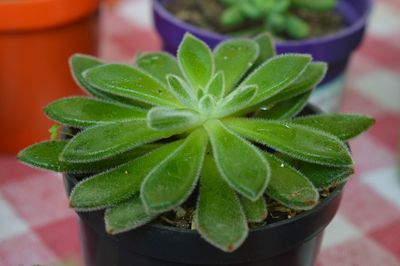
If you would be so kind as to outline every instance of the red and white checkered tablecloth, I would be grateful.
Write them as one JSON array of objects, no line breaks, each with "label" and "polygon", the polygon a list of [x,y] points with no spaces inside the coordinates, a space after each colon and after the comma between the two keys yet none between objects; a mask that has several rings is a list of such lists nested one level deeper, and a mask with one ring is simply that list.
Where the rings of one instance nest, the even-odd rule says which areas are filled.
[{"label": "red and white checkered tablecloth", "polygon": [[[399,168],[400,128],[400,0],[377,0],[371,21],[368,36],[363,45],[353,58],[351,65],[341,111],[362,113],[374,116],[377,121],[376,126],[366,134],[351,143],[352,149],[356,162],[356,174],[347,184],[343,201],[336,217],[327,229],[318,262],[319,266],[400,266],[400,172]],[[31,169],[18,163],[13,157],[0,156],[0,266],[55,265],[82,265],[79,247],[79,238],[77,230],[76,215],[68,207],[61,176],[53,173]],[[149,4],[149,0],[125,0],[103,10],[102,27],[101,57],[108,60],[119,61],[127,61],[138,51],[156,50],[160,47],[158,38],[152,29]]]}]

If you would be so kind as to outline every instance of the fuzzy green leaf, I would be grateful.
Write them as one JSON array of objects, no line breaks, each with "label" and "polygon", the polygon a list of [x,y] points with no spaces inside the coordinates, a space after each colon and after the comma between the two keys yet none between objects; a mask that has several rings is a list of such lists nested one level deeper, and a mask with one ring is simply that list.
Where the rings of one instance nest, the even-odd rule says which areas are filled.
[{"label": "fuzzy green leaf", "polygon": [[186,33],[178,49],[177,56],[181,69],[184,75],[194,90],[195,91],[200,88],[205,89],[214,72],[214,63],[212,54],[210,48],[203,42],[190,34]]},{"label": "fuzzy green leaf", "polygon": [[280,0],[278,1],[272,1],[274,2],[273,11],[280,13],[283,13],[287,11],[290,7],[291,0]]},{"label": "fuzzy green leaf", "polygon": [[84,79],[82,75],[85,70],[104,64],[104,63],[94,57],[80,54],[75,54],[70,57],[69,63],[72,75],[78,85],[84,90],[93,95],[102,99],[112,99],[112,98],[92,86]]},{"label": "fuzzy green leaf", "polygon": [[156,131],[147,127],[147,122],[139,120],[135,121],[107,124],[92,127],[78,134],[70,141],[61,155],[61,160],[68,162],[88,162],[102,160],[130,150],[141,145],[161,139],[170,137],[179,132],[175,131]]},{"label": "fuzzy green leaf", "polygon": [[308,210],[314,207],[318,203],[319,197],[319,193],[310,181],[298,171],[285,162],[268,153],[264,153],[265,158],[269,163],[271,167],[271,181],[267,188],[266,192],[269,196],[287,207],[298,210]]},{"label": "fuzzy green leaf", "polygon": [[259,48],[259,54],[257,59],[253,67],[257,67],[259,66],[269,59],[275,56],[276,54],[275,46],[272,39],[271,35],[268,33],[262,33],[255,37],[254,41],[258,44]]},{"label": "fuzzy green leaf", "polygon": [[265,189],[268,183],[270,174],[268,164],[259,150],[250,143],[228,130],[219,120],[210,120],[204,125],[208,133],[213,150],[213,153],[219,170],[225,181],[234,189],[244,196],[252,200],[258,199]]},{"label": "fuzzy green leaf", "polygon": [[45,112],[48,117],[55,121],[62,123],[62,124],[77,127],[86,127],[101,124],[120,121],[139,120],[145,120],[147,111],[142,109],[137,108],[104,101],[92,98],[84,97],[73,97],[71,98],[65,98],[52,103],[45,108]]},{"label": "fuzzy green leaf", "polygon": [[265,24],[268,30],[272,32],[275,35],[280,34],[285,31],[286,18],[284,13],[280,13],[274,12],[265,20]]},{"label": "fuzzy green leaf", "polygon": [[223,13],[220,19],[220,21],[223,25],[228,26],[234,26],[239,24],[243,22],[244,18],[244,16],[239,6],[231,6],[233,7],[228,7]]},{"label": "fuzzy green leaf", "polygon": [[329,189],[346,182],[349,178],[354,172],[353,167],[331,167],[323,165],[318,165],[298,160],[283,154],[279,153],[275,155],[297,169],[308,178],[319,191]]},{"label": "fuzzy green leaf", "polygon": [[184,105],[190,107],[196,102],[196,98],[192,90],[189,86],[184,80],[177,76],[173,75],[168,75],[167,78],[168,83],[168,87],[173,95]]},{"label": "fuzzy green leaf", "polygon": [[299,162],[298,166],[298,170],[306,176],[314,185],[318,190],[328,189],[336,186],[347,181],[350,176],[354,173],[354,169],[351,167],[331,167],[323,166],[305,162]]},{"label": "fuzzy green leaf", "polygon": [[313,90],[325,76],[327,69],[327,64],[320,62],[314,62],[309,64],[305,70],[296,80],[283,90],[279,93],[273,96],[263,103],[263,105],[269,105],[269,104],[287,100],[294,97],[305,93]]},{"label": "fuzzy green leaf", "polygon": [[211,95],[206,95],[202,97],[199,102],[199,110],[200,110],[202,114],[206,114],[207,115],[211,113],[215,110],[216,104],[216,103],[214,99]]},{"label": "fuzzy green leaf", "polygon": [[88,83],[83,76],[83,73],[87,70],[105,64],[94,57],[80,54],[75,54],[71,56],[69,62],[72,75],[77,84],[85,91],[92,95],[97,97],[97,98],[109,101],[115,102],[119,102],[131,105],[138,106],[147,107],[147,104],[140,103],[134,100],[123,97],[102,91]]},{"label": "fuzzy green leaf", "polygon": [[110,169],[127,162],[152,150],[158,147],[160,144],[149,144],[141,146],[112,158],[112,160],[104,160],[87,163],[71,163],[62,161],[59,159],[62,152],[65,148],[68,142],[66,141],[52,141],[48,142],[44,142],[33,145],[25,149],[18,154],[18,159],[23,162],[31,166],[54,171],[57,172],[65,172],[73,174],[82,173],[98,173]]},{"label": "fuzzy green leaf", "polygon": [[142,182],[149,173],[155,167],[163,160],[176,150],[182,143],[182,141],[177,141],[163,146],[135,160],[116,168],[84,180],[77,184],[71,193],[70,198],[70,206],[80,210],[89,210],[105,208],[127,199],[134,195],[139,193]]},{"label": "fuzzy green leaf", "polygon": [[233,91],[227,96],[223,100],[223,102],[219,105],[217,113],[218,113],[218,117],[224,117],[229,115],[240,111],[247,108],[252,102],[252,101],[257,94],[258,90],[257,86],[245,86],[237,89]]},{"label": "fuzzy green leaf", "polygon": [[114,207],[110,208],[105,211],[105,224],[107,233],[112,234],[116,234],[125,232],[139,227],[151,221],[156,216],[147,214],[138,194],[130,199],[120,203]]},{"label": "fuzzy green leaf", "polygon": [[264,221],[267,217],[268,214],[267,205],[264,197],[262,196],[257,200],[256,201],[252,201],[246,198],[241,196],[240,199],[242,205],[248,222],[254,223],[258,223]]},{"label": "fuzzy green leaf", "polygon": [[116,64],[107,64],[86,70],[83,74],[84,79],[91,85],[98,89],[107,93],[143,102],[152,105],[158,105],[172,107],[176,107],[180,105],[173,95],[172,96],[162,83],[145,73],[128,65]]},{"label": "fuzzy green leaf", "polygon": [[184,202],[191,194],[197,182],[202,165],[207,145],[207,133],[202,129],[198,129],[189,135],[183,144],[174,152],[169,155],[166,159],[159,162],[158,166],[154,168],[144,181],[141,188],[141,196],[148,213],[160,213],[170,210]]},{"label": "fuzzy green leaf", "polygon": [[253,100],[253,105],[260,103],[266,100],[284,89],[301,75],[311,61],[311,57],[309,55],[291,54],[290,54],[273,57],[258,68],[244,80],[240,86],[254,85],[258,86],[258,92],[256,96]]},{"label": "fuzzy green leaf", "polygon": [[259,54],[259,49],[258,45],[254,41],[246,39],[233,39],[222,43],[216,47],[215,52],[215,59],[216,71],[222,71],[224,75],[225,79],[225,88],[227,93],[234,89],[235,86],[243,76],[252,66],[254,62],[257,58]]},{"label": "fuzzy green leaf", "polygon": [[298,118],[293,120],[293,124],[294,123],[301,125],[307,126],[321,130],[329,133],[336,136],[342,140],[348,140],[357,136],[363,132],[367,130],[374,125],[375,121],[373,118],[365,116],[353,114],[324,114],[322,115],[315,115],[303,117]]},{"label": "fuzzy green leaf", "polygon": [[296,39],[303,39],[307,38],[310,34],[311,29],[310,28],[306,21],[294,15],[289,14],[285,14],[285,30],[286,32],[291,38]]},{"label": "fuzzy green leaf", "polygon": [[198,202],[196,210],[195,220],[197,229],[203,238],[213,245],[222,250],[228,252],[232,252],[241,245],[248,234],[248,228],[245,215],[243,211],[239,200],[236,194],[223,180],[211,156],[207,156],[204,163],[200,181],[200,190]]},{"label": "fuzzy green leaf", "polygon": [[253,19],[258,19],[263,15],[263,11],[261,10],[260,10],[259,6],[257,6],[253,3],[255,2],[245,1],[241,1],[240,6],[242,11],[248,18]]},{"label": "fuzzy green leaf", "polygon": [[294,97],[285,101],[279,102],[273,106],[269,109],[265,110],[260,110],[255,117],[265,119],[273,119],[277,120],[284,119],[288,119],[293,117],[299,113],[305,106],[308,102],[309,98],[311,94],[311,91],[302,94]]},{"label": "fuzzy green leaf", "polygon": [[345,144],[336,137],[332,135],[319,130],[288,122],[282,121],[270,121],[243,119],[229,119],[224,122],[229,128],[242,136],[251,140],[268,146],[293,157],[306,161],[324,165],[339,166],[349,166],[353,164],[351,156]]},{"label": "fuzzy green leaf", "polygon": [[177,130],[186,129],[194,126],[199,123],[200,117],[198,113],[189,109],[171,109],[163,107],[154,107],[148,112],[147,121],[148,127],[155,130],[159,131],[172,130]]},{"label": "fuzzy green leaf", "polygon": [[167,82],[167,76],[171,74],[179,77],[183,77],[175,57],[167,53],[161,52],[150,52],[152,53],[147,53],[139,55],[136,59],[136,65],[141,69],[164,84]]},{"label": "fuzzy green leaf", "polygon": [[209,94],[213,96],[217,99],[221,99],[225,94],[225,80],[224,75],[222,72],[218,72],[210,81],[206,89],[207,94]]}]

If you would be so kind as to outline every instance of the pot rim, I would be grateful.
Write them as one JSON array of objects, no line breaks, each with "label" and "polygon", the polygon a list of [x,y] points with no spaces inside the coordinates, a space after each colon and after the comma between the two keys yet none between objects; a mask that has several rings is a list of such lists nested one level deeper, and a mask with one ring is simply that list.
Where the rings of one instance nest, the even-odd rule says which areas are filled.
[{"label": "pot rim", "polygon": [[72,22],[93,13],[99,6],[101,0],[21,0],[17,1],[13,0],[2,0],[0,3],[0,31],[21,31],[36,30],[59,26],[68,23]]},{"label": "pot rim", "polygon": [[[339,31],[325,36],[306,39],[304,40],[296,40],[276,41],[276,45],[284,45],[290,47],[302,46],[307,45],[314,45],[332,42],[337,39],[341,39],[350,36],[363,28],[366,23],[368,18],[371,13],[373,4],[373,0],[364,0],[367,6],[366,10],[355,22],[350,25]],[[160,0],[152,0],[153,8],[163,19],[171,21],[176,27],[188,29],[187,31],[193,32],[196,36],[196,34],[212,39],[222,40],[231,37],[228,35],[222,34],[207,30],[201,28],[185,22],[177,18],[168,11],[163,5]]]}]

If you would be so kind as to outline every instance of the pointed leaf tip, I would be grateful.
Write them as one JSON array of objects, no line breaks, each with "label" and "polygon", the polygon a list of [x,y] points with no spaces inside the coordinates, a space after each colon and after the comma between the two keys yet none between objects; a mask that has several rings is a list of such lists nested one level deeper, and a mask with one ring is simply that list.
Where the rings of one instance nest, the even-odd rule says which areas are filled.
[{"label": "pointed leaf tip", "polygon": [[215,49],[214,54],[216,67],[216,71],[220,71],[224,74],[225,80],[226,92],[232,91],[240,80],[253,65],[255,61],[259,54],[259,48],[256,42],[252,40],[248,39],[233,39],[220,43]]},{"label": "pointed leaf tip", "polygon": [[253,141],[266,145],[295,158],[313,163],[332,166],[349,166],[353,164],[352,158],[348,149],[344,143],[336,137],[332,135],[319,130],[286,121],[261,120],[236,118],[225,121],[225,124],[232,130],[242,136]]},{"label": "pointed leaf tip", "polygon": [[132,197],[132,198],[122,202],[106,210],[104,216],[106,229],[107,233],[112,235],[122,233],[139,227],[151,221],[156,216],[147,214],[138,194]]},{"label": "pointed leaf tip", "polygon": [[205,88],[207,84],[211,78],[214,72],[214,60],[210,49],[205,43],[194,36],[190,34],[186,33],[178,49],[177,56],[180,67],[184,75],[189,82],[192,87],[195,91],[199,88]]},{"label": "pointed leaf tip", "polygon": [[270,33],[266,32],[264,33],[259,34],[261,35],[256,36],[254,40],[255,40],[259,47],[260,52],[256,61],[253,67],[257,67],[262,64],[269,59],[273,57],[276,53],[275,46]]},{"label": "pointed leaf tip", "polygon": [[310,181],[303,175],[289,164],[277,158],[273,154],[264,153],[265,158],[267,159],[271,167],[271,180],[267,188],[266,192],[269,196],[287,207],[298,210],[309,210],[317,204],[319,200],[319,193]]},{"label": "pointed leaf tip", "polygon": [[48,105],[45,109],[46,115],[53,120],[69,126],[78,127],[85,127],[108,123],[133,120],[144,120],[146,116],[147,111],[136,107],[124,105],[87,97],[70,97],[68,98],[60,99]]},{"label": "pointed leaf tip", "polygon": [[281,91],[298,78],[312,60],[311,56],[307,55],[293,54],[284,54],[271,58],[251,73],[241,84],[241,86],[250,85],[258,85],[258,92],[252,101],[254,105],[262,102],[273,96]]},{"label": "pointed leaf tip", "polygon": [[266,202],[264,196],[261,196],[260,198],[255,201],[252,201],[244,197],[240,197],[240,200],[247,218],[248,223],[249,222],[254,222],[258,223],[264,221],[267,217],[268,214]]},{"label": "pointed leaf tip", "polygon": [[52,141],[48,142],[44,142],[32,145],[32,146],[22,151],[18,155],[18,160],[35,167],[50,170],[57,172],[61,172],[73,174],[81,174],[85,173],[90,174],[102,172],[132,160],[132,159],[141,156],[159,146],[156,144],[144,145],[114,157],[113,160],[101,160],[93,162],[77,163],[71,163],[60,160],[60,156],[68,142],[66,141]]},{"label": "pointed leaf tip", "polygon": [[102,99],[110,99],[110,97],[93,87],[85,80],[83,76],[83,72],[91,68],[105,64],[97,58],[81,54],[73,54],[69,59],[69,66],[73,77],[76,83],[85,91],[86,91],[92,95],[96,96]]},{"label": "pointed leaf tip", "polygon": [[272,104],[279,102],[288,100],[292,98],[311,91],[322,81],[325,76],[328,67],[326,63],[322,62],[311,62],[306,68],[297,79],[280,92],[269,98],[263,102],[263,105],[267,105]]},{"label": "pointed leaf tip", "polygon": [[179,77],[183,77],[175,57],[167,53],[163,52],[149,52],[151,53],[146,53],[138,56],[135,62],[138,67],[154,77],[160,81],[160,82],[165,83],[166,81],[167,75],[172,74]]},{"label": "pointed leaf tip", "polygon": [[353,138],[368,130],[368,129],[374,125],[375,119],[371,117],[361,115],[353,114],[323,114],[319,115],[316,115],[301,117],[293,120],[294,123],[301,125],[307,126],[318,129],[331,134],[345,141]]},{"label": "pointed leaf tip", "polygon": [[196,227],[202,237],[207,241],[218,248],[226,252],[231,252],[238,248],[243,242],[247,236],[248,232],[248,228],[245,215],[242,208],[239,200],[236,194],[226,183],[221,176],[217,168],[212,156],[208,155],[205,159],[201,175],[199,194],[195,217]]},{"label": "pointed leaf tip", "polygon": [[343,183],[347,181],[354,172],[354,167],[330,167],[304,162],[300,162],[296,165],[298,170],[302,173],[313,183],[315,187],[319,190],[329,189]]}]

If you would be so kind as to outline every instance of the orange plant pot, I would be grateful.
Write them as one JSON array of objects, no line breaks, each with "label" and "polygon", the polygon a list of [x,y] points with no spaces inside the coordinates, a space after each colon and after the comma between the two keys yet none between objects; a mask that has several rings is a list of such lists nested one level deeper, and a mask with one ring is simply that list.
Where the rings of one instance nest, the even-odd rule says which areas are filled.
[{"label": "orange plant pot", "polygon": [[43,107],[52,101],[58,98],[82,93],[74,83],[69,70],[68,59],[75,52],[96,55],[98,46],[98,9],[100,0],[7,0],[0,2],[0,147],[0,153],[15,153],[30,144],[50,138],[47,128],[54,124],[43,115]]}]

